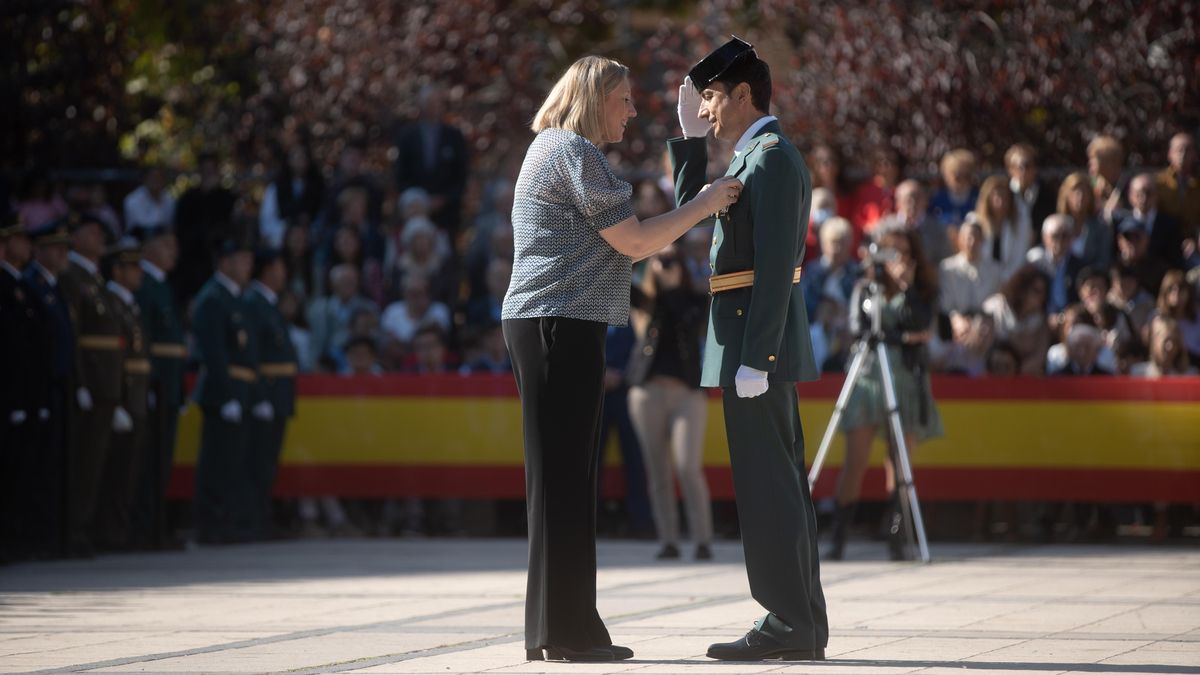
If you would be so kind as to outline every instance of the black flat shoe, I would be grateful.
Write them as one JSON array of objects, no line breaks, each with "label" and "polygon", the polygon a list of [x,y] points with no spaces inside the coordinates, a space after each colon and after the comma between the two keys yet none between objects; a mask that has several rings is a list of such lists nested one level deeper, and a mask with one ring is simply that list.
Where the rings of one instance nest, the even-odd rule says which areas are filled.
[{"label": "black flat shoe", "polygon": [[[564,647],[546,647],[535,649],[526,649],[526,660],[566,661],[571,662],[606,662],[615,660],[614,652],[608,647],[595,647],[585,650],[576,650]],[[632,657],[632,651],[629,651],[629,656]]]},{"label": "black flat shoe", "polygon": [[712,551],[708,544],[700,544],[696,546],[695,555],[695,560],[702,561],[712,560],[713,556]]},{"label": "black flat shoe", "polygon": [[778,660],[825,660],[824,648],[808,649],[797,648],[784,645],[754,628],[739,640],[728,643],[717,643],[710,646],[707,652],[708,657],[719,660],[742,661]]}]

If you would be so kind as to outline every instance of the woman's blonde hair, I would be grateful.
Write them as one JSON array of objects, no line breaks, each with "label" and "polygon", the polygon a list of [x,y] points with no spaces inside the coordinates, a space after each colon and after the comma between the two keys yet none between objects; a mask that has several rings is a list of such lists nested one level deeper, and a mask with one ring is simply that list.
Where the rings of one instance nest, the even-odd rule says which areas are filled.
[{"label": "woman's blonde hair", "polygon": [[530,128],[536,133],[552,127],[571,131],[597,144],[604,142],[605,138],[604,102],[606,97],[628,77],[629,68],[614,60],[597,56],[585,56],[576,61],[556,83],[534,118]]},{"label": "woman's blonde hair", "polygon": [[1059,189],[1057,200],[1057,213],[1075,216],[1070,209],[1070,200],[1071,192],[1078,188],[1082,190],[1084,195],[1083,212],[1082,217],[1090,217],[1095,211],[1095,199],[1088,175],[1082,172],[1073,172],[1066,177]]},{"label": "woman's blonde hair", "polygon": [[[985,180],[980,190],[974,212],[983,230],[985,236],[990,238],[999,236],[1002,227],[1015,227],[1015,208],[1007,178],[999,175],[993,175]],[[1005,211],[997,217],[992,215],[989,203],[991,194],[998,193],[1006,197],[1008,205]]]}]

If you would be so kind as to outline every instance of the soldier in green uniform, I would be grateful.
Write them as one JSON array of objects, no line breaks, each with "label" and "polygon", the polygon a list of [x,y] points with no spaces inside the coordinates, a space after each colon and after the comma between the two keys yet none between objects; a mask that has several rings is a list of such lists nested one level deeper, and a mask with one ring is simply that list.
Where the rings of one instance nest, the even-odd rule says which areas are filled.
[{"label": "soldier in green uniform", "polygon": [[68,215],[72,249],[68,255],[70,263],[59,278],[77,336],[74,368],[72,422],[68,431],[67,478],[68,524],[68,553],[73,556],[92,556],[98,494],[109,450],[114,417],[120,402],[123,369],[122,325],[113,308],[113,297],[106,289],[98,266],[106,248],[105,227],[96,217]]},{"label": "soldier in green uniform", "polygon": [[245,456],[249,440],[247,419],[257,378],[257,361],[252,336],[253,326],[241,296],[252,275],[253,256],[249,248],[234,240],[224,240],[216,246],[217,270],[196,296],[192,330],[200,368],[193,396],[203,415],[200,450],[197,465],[194,503],[197,538],[200,543],[229,543],[249,540],[253,503]]},{"label": "soldier in green uniform", "polygon": [[112,307],[121,324],[123,368],[120,401],[114,412],[111,441],[98,506],[98,520],[102,545],[109,550],[127,550],[131,543],[131,514],[135,504],[136,486],[144,465],[147,430],[147,406],[150,371],[149,345],[145,337],[139,308],[134,294],[142,284],[141,254],[138,242],[128,237],[119,241],[109,252],[105,260],[109,278],[105,288],[112,294]]},{"label": "soldier in green uniform", "polygon": [[187,354],[182,321],[168,277],[175,268],[178,258],[178,242],[171,227],[136,228],[134,234],[142,243],[142,259],[140,265],[144,273],[142,283],[136,293],[151,357],[151,369],[148,414],[148,441],[145,446],[146,454],[139,483],[134,525],[136,542],[143,547],[168,547],[166,508],[166,492],[173,464],[179,414],[184,398],[183,375]]},{"label": "soldier in green uniform", "polygon": [[782,133],[775,117],[769,115],[771,84],[769,68],[746,43],[735,38],[696,64],[680,89],[679,116],[685,137],[668,141],[680,206],[703,190],[707,162],[706,137],[710,127],[718,139],[734,143],[734,157],[725,175],[738,177],[745,185],[739,200],[716,218],[711,257],[713,295],[701,384],[722,389],[725,421],[745,557],[752,596],[769,611],[746,636],[737,641],[711,645],[708,656],[728,660],[792,659],[822,660],[828,639],[828,623],[819,573],[816,522],[805,471],[804,448],[795,383],[818,377],[812,353],[803,294],[798,284],[812,191],[810,174],[799,152]]},{"label": "soldier in green uniform", "polygon": [[295,396],[296,354],[289,334],[287,322],[278,308],[278,293],[286,286],[287,276],[285,263],[278,250],[263,250],[256,253],[254,279],[244,296],[254,327],[253,341],[258,345],[258,379],[253,398],[254,402],[249,423],[250,443],[246,457],[254,493],[254,529],[259,537],[270,537],[272,524],[271,497],[288,419],[294,414]]}]

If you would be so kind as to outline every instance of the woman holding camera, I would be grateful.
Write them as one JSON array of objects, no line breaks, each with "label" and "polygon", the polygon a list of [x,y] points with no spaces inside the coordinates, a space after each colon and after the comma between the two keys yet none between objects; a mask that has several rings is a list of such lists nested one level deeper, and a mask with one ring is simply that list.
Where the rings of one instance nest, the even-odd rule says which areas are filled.
[{"label": "woman holding camera", "polygon": [[[895,386],[906,448],[913,449],[918,441],[942,436],[942,424],[930,391],[927,347],[938,296],[935,270],[924,257],[918,232],[900,227],[890,227],[880,232],[878,242],[883,260],[867,267],[867,277],[856,286],[851,302],[851,330],[858,338],[867,336],[872,328],[869,288],[870,281],[875,278],[881,286],[880,323]],[[836,487],[836,509],[829,560],[843,559],[848,529],[852,523],[862,481],[867,469],[873,439],[881,432],[890,444],[885,463],[886,484],[892,506],[889,527],[889,547],[892,559],[903,559],[906,554],[906,539],[896,486],[894,454],[897,448],[890,431],[884,386],[878,359],[871,359],[870,368],[862,371],[851,393],[841,420],[841,427],[846,437],[846,457]]]},{"label": "woman holding camera", "polygon": [[634,322],[639,334],[626,375],[630,384],[629,411],[645,460],[648,490],[661,549],[656,557],[661,560],[680,558],[678,512],[673,478],[677,475],[685,503],[688,527],[695,545],[696,560],[711,560],[712,520],[709,492],[702,466],[707,399],[701,387],[701,343],[707,316],[707,297],[693,288],[688,271],[674,244],[650,259],[641,287],[633,286],[632,305],[640,311]]}]

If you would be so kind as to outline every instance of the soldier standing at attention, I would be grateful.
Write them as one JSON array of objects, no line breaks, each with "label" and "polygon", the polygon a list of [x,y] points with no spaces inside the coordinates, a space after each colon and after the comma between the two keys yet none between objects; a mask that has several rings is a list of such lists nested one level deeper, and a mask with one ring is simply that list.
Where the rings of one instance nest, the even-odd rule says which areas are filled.
[{"label": "soldier standing at attention", "polygon": [[40,329],[44,322],[35,296],[22,281],[21,270],[29,261],[31,250],[30,241],[21,221],[13,216],[0,224],[0,371],[3,375],[0,379],[0,562],[19,559],[31,551],[32,537],[26,512],[33,496],[29,493],[30,475],[38,454],[36,429],[39,408],[44,408],[36,394],[45,379],[37,357],[42,355],[45,337]]},{"label": "soldier standing at attention", "polygon": [[65,221],[52,221],[31,234],[35,245],[34,260],[23,272],[23,281],[35,300],[43,320],[41,338],[31,339],[32,348],[40,350],[30,359],[39,366],[40,385],[35,395],[39,405],[37,423],[34,432],[37,457],[26,479],[26,530],[33,539],[34,552],[38,555],[57,556],[66,552],[67,524],[66,498],[67,434],[70,419],[69,389],[76,348],[75,335],[66,299],[58,282],[59,275],[67,268],[69,235]]},{"label": "soldier standing at attention", "polygon": [[134,515],[135,537],[139,545],[157,548],[167,546],[166,493],[173,464],[179,413],[184,400],[183,373],[187,355],[182,321],[176,303],[175,294],[168,280],[178,261],[178,244],[173,229],[165,226],[154,228],[137,228],[134,233],[143,243],[141,267],[144,273],[141,287],[135,292],[151,356],[151,367],[146,451]]},{"label": "soldier standing at attention", "polygon": [[240,295],[252,276],[253,255],[249,249],[235,240],[224,240],[216,246],[217,271],[201,289],[195,300],[193,331],[200,369],[193,397],[202,410],[203,422],[195,485],[195,524],[199,543],[230,543],[249,540],[252,504],[251,491],[245,458],[249,440],[246,422],[257,377],[257,364],[251,332],[252,326]]},{"label": "soldier standing at attention", "polygon": [[75,327],[77,342],[74,372],[72,422],[69,429],[67,476],[68,500],[68,555],[87,557],[93,555],[93,540],[99,490],[109,450],[114,419],[120,400],[123,366],[121,323],[113,308],[113,297],[106,289],[98,266],[105,251],[105,226],[97,218],[72,214],[69,218],[72,249],[68,255],[69,264],[61,276],[62,289]]},{"label": "soldier standing at attention", "polygon": [[679,205],[696,199],[706,182],[706,136],[710,128],[718,139],[736,144],[726,176],[738,176],[746,186],[739,200],[717,218],[713,237],[710,317],[701,386],[721,387],[729,451],[751,596],[768,611],[741,640],[710,645],[708,657],[723,660],[823,660],[828,638],[828,619],[819,573],[815,516],[805,471],[804,444],[795,383],[818,378],[800,279],[813,183],[804,161],[769,112],[772,89],[770,70],[749,44],[735,38],[696,64],[679,90],[678,114],[685,137],[668,140]]},{"label": "soldier standing at attention", "polygon": [[272,524],[271,497],[288,418],[294,414],[295,394],[296,354],[289,335],[288,325],[277,305],[279,292],[286,286],[287,270],[279,250],[266,250],[256,253],[254,279],[244,297],[255,327],[253,341],[257,344],[259,357],[258,378],[250,423],[250,444],[246,457],[253,487],[255,535],[269,538]]},{"label": "soldier standing at attention", "polygon": [[127,237],[118,242],[106,257],[109,280],[106,287],[114,299],[112,307],[121,324],[123,367],[120,402],[114,412],[110,448],[98,505],[98,518],[103,544],[109,550],[127,550],[131,543],[131,513],[135,503],[136,486],[144,465],[147,430],[147,403],[150,372],[149,346],[145,338],[139,307],[134,295],[142,283],[141,254],[137,241]]}]

